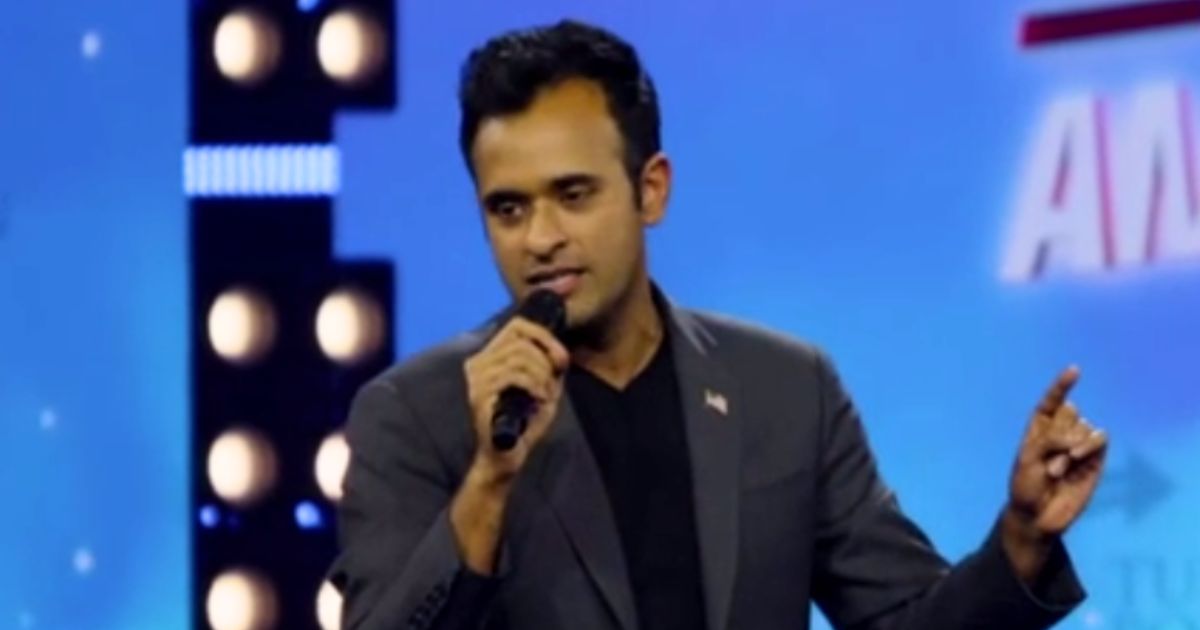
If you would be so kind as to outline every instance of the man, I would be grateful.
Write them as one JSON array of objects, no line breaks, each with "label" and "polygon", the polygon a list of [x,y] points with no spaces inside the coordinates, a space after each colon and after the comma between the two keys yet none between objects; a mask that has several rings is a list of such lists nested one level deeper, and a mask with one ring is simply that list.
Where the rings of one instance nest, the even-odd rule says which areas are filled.
[{"label": "man", "polygon": [[[346,628],[614,630],[807,628],[813,600],[838,628],[881,630],[958,628],[1016,630],[1050,627],[1084,598],[1060,539],[1097,486],[1106,450],[1106,435],[1091,428],[1065,398],[1079,373],[1067,369],[1038,403],[1011,473],[1008,500],[979,550],[951,568],[901,510],[877,471],[859,417],[827,357],[813,347],[755,327],[674,306],[648,277],[644,230],[662,221],[671,189],[671,164],[660,148],[657,96],[632,47],[606,32],[574,21],[498,37],[470,55],[461,81],[461,146],[476,186],[490,248],[515,305],[541,287],[565,298],[568,330],[563,341],[529,320],[503,313],[481,328],[391,369],[361,389],[347,426],[352,455],[340,510],[344,549],[331,574],[344,595]],[[510,452],[493,450],[489,434],[499,391],[522,387],[538,401],[528,429]]]}]

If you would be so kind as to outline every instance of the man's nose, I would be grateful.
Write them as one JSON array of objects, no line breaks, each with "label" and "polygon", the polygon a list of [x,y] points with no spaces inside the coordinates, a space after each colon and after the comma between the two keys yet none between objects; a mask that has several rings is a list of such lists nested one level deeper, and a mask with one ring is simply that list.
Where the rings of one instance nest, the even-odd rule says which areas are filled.
[{"label": "man's nose", "polygon": [[557,210],[551,204],[539,203],[534,206],[526,234],[526,247],[530,254],[542,258],[550,256],[564,244],[566,239]]}]

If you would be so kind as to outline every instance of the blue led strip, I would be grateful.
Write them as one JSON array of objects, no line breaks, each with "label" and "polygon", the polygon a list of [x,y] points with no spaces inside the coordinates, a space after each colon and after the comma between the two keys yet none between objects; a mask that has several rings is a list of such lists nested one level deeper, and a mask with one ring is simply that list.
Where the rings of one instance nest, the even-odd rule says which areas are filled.
[{"label": "blue led strip", "polygon": [[315,197],[336,195],[340,184],[340,154],[336,146],[317,144],[275,144],[271,145],[199,145],[185,148],[183,163],[183,184],[186,195],[190,197]]}]

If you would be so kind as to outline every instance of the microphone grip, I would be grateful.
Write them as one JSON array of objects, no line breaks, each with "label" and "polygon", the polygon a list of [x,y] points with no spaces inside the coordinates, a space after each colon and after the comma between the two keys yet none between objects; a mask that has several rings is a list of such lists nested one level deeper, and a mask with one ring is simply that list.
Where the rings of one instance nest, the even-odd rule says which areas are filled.
[{"label": "microphone grip", "polygon": [[[491,436],[493,448],[498,451],[509,451],[516,445],[527,426],[529,418],[535,413],[537,406],[535,399],[526,391],[516,386],[510,386],[501,391],[493,411]],[[548,289],[539,289],[528,296],[519,308],[518,314],[548,329],[557,338],[562,339],[566,324],[566,307],[560,295]]]},{"label": "microphone grip", "polygon": [[536,408],[536,401],[525,391],[519,387],[511,386],[501,392],[498,399],[492,421],[492,445],[495,450],[503,452],[511,450],[516,444],[526,428],[529,417],[533,415]]}]

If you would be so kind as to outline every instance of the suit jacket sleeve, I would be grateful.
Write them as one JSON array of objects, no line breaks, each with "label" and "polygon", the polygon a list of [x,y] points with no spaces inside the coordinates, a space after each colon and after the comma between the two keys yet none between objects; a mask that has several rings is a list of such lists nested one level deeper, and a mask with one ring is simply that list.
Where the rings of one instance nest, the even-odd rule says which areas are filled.
[{"label": "suit jacket sleeve", "polygon": [[895,496],[881,479],[858,414],[828,359],[818,354],[818,370],[821,378],[822,420],[814,595],[818,605],[836,628],[863,630],[923,630],[952,629],[999,630],[1036,630],[1053,626],[1083,600],[1084,594],[1062,544],[1058,543],[1035,587],[1030,589],[1014,574],[1000,541],[998,526],[993,529],[979,549],[952,567],[939,555],[923,532],[901,512]]},{"label": "suit jacket sleeve", "polygon": [[494,595],[499,578],[485,578],[470,573],[462,564],[447,510],[457,485],[449,467],[442,462],[430,434],[393,384],[378,379],[364,387],[354,399],[346,432],[351,454],[339,510],[339,532],[342,551],[331,570],[331,580],[344,596],[343,626],[349,630],[402,629],[459,630],[478,628]]}]

